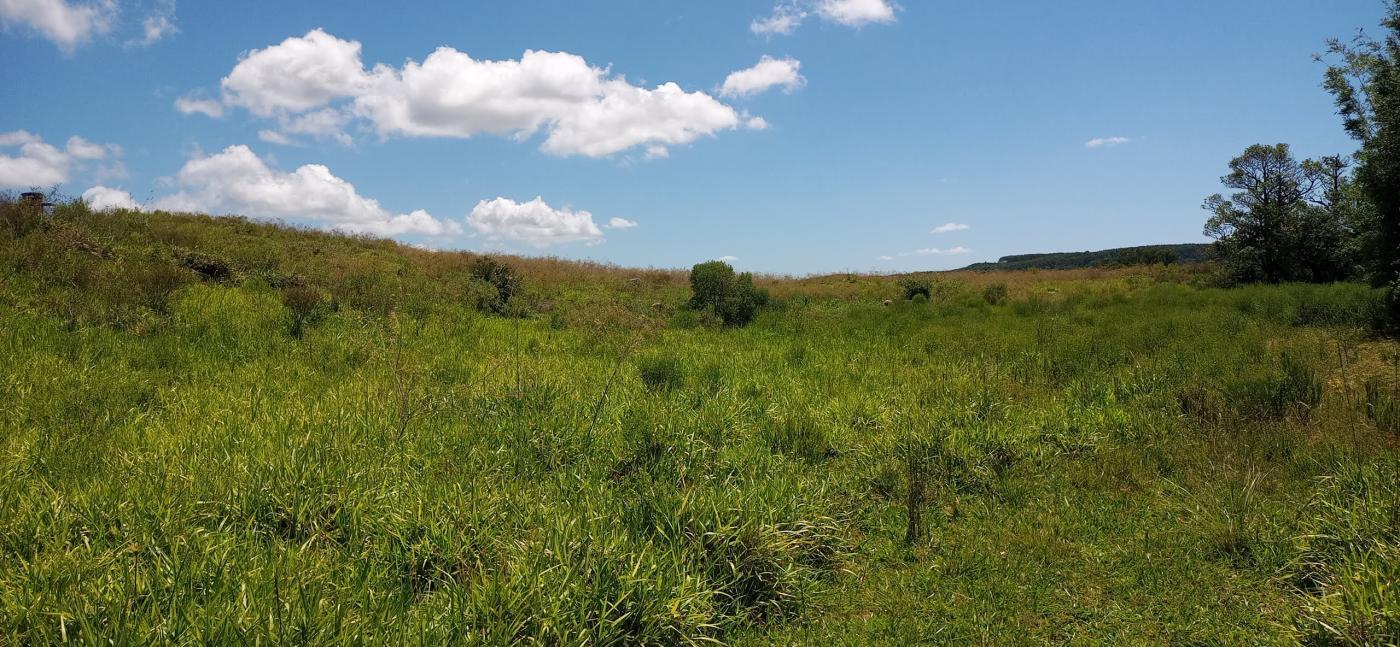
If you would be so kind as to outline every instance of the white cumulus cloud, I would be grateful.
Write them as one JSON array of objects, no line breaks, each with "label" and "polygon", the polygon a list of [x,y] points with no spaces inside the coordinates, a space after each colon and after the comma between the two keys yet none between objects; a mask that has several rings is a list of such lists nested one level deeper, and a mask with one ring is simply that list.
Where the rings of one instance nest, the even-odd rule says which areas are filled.
[{"label": "white cumulus cloud", "polygon": [[1117,136],[1113,137],[1107,137],[1093,138],[1085,143],[1085,147],[1093,149],[1102,148],[1108,148],[1115,147],[1132,143],[1132,139],[1126,137]]},{"label": "white cumulus cloud", "polygon": [[369,80],[360,59],[361,46],[359,42],[342,40],[316,28],[302,37],[287,38],[282,43],[247,53],[221,82],[225,103],[245,108],[257,115],[265,117],[287,112],[299,112],[319,107],[334,99],[356,95],[366,88]]},{"label": "white cumulus cloud", "polygon": [[746,97],[761,93],[775,87],[781,87],[784,91],[791,92],[803,86],[807,80],[799,72],[801,63],[793,58],[778,59],[765,55],[755,66],[731,73],[725,80],[720,90],[721,97]]},{"label": "white cumulus cloud", "polygon": [[92,143],[79,136],[76,135],[69,138],[66,145],[66,150],[68,154],[77,159],[90,160],[102,159],[106,156],[108,151],[107,147]]},{"label": "white cumulus cloud", "polygon": [[816,13],[821,17],[831,22],[851,27],[858,27],[873,23],[886,23],[895,21],[895,8],[888,0],[820,0],[816,5]]},{"label": "white cumulus cloud", "polygon": [[856,28],[875,23],[891,23],[897,20],[896,5],[888,0],[786,0],[776,5],[769,17],[756,19],[750,23],[752,33],[764,35],[790,35],[809,17],[813,16],[830,23]]},{"label": "white cumulus cloud", "polygon": [[[75,165],[87,168],[86,163],[120,156],[120,147],[95,144],[77,136],[70,137],[63,149],[51,145],[38,136],[23,130],[0,133],[0,188],[20,188],[43,187],[59,184],[68,180]],[[5,154],[6,149],[18,149],[16,154]],[[112,169],[120,168],[120,160],[113,163]]]},{"label": "white cumulus cloud", "polygon": [[140,210],[140,206],[132,197],[129,192],[119,189],[98,185],[90,188],[82,193],[82,199],[95,211],[104,211],[116,209]]},{"label": "white cumulus cloud", "polygon": [[293,117],[284,115],[278,118],[279,126],[277,130],[261,130],[259,136],[263,141],[283,145],[294,145],[299,144],[291,135],[305,135],[320,139],[329,139],[349,147],[353,142],[351,136],[345,131],[352,116],[343,111],[332,108],[325,108]]},{"label": "white cumulus cloud", "polygon": [[234,145],[219,153],[188,161],[173,179],[181,190],[157,201],[154,206],[159,209],[216,213],[234,213],[257,218],[308,219],[337,230],[386,236],[417,234],[436,236],[461,233],[460,224],[438,220],[423,210],[402,214],[392,214],[373,199],[361,196],[350,182],[336,176],[324,165],[312,164],[304,165],[289,173],[275,171],[245,145]]},{"label": "white cumulus cloud", "polygon": [[115,0],[97,0],[87,3],[73,3],[66,0],[0,0],[0,23],[7,27],[26,26],[52,42],[68,54],[92,39],[94,35],[105,33],[111,29],[116,10]]},{"label": "white cumulus cloud", "polygon": [[550,154],[602,157],[639,147],[650,157],[664,157],[670,148],[724,131],[752,127],[758,122],[702,91],[687,92],[674,82],[644,88],[567,52],[527,51],[517,60],[479,60],[451,47],[439,47],[421,61],[408,60],[400,67],[380,63],[367,70],[361,58],[361,44],[316,30],[246,54],[221,82],[222,100],[218,105],[190,94],[175,103],[180,112],[219,116],[226,107],[242,107],[261,117],[278,120],[280,135],[302,134],[348,141],[345,131],[351,120],[362,120],[381,136],[469,138],[484,133],[524,140],[540,132],[546,134],[541,148]]},{"label": "white cumulus cloud", "polygon": [[586,102],[558,118],[552,126],[541,149],[555,155],[582,155],[590,157],[603,157],[638,146],[645,146],[648,157],[666,157],[670,146],[688,144],[704,136],[740,127],[740,114],[703,92],[686,92],[674,83],[666,83],[649,90],[631,85],[620,79],[606,82],[603,95],[594,100]]},{"label": "white cumulus cloud", "polygon": [[953,232],[970,230],[970,225],[959,223],[952,223],[950,222],[934,228],[930,233],[937,234],[951,233]]},{"label": "white cumulus cloud", "polygon": [[594,245],[602,242],[603,234],[588,211],[575,211],[569,208],[556,209],[547,204],[541,197],[522,203],[507,198],[500,197],[490,200],[483,200],[477,204],[467,218],[468,226],[491,239],[503,239],[523,242],[537,247],[580,242]]}]

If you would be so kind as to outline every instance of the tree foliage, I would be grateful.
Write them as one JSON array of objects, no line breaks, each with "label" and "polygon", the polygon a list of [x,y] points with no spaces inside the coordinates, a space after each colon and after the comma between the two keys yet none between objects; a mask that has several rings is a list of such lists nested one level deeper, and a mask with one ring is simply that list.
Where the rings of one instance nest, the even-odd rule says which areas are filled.
[{"label": "tree foliage", "polygon": [[690,307],[701,310],[710,309],[728,326],[742,326],[752,321],[760,308],[768,303],[769,297],[766,291],[755,286],[750,273],[736,274],[731,266],[721,261],[711,261],[693,266],[690,276],[692,295]]},{"label": "tree foliage", "polygon": [[1328,282],[1349,278],[1355,274],[1355,241],[1360,209],[1348,171],[1347,159],[1333,157],[1297,162],[1287,144],[1252,145],[1230,163],[1230,173],[1220,179],[1224,185],[1237,191],[1228,198],[1218,194],[1208,197],[1203,207],[1213,214],[1204,227],[1205,234],[1217,240],[1217,251],[1234,280],[1245,282],[1275,283],[1289,281]]},{"label": "tree foliage", "polygon": [[[1329,53],[1335,61],[1326,71],[1324,86],[1334,97],[1346,131],[1361,143],[1356,174],[1357,182],[1374,209],[1369,224],[1375,234],[1361,247],[1374,285],[1395,285],[1400,279],[1400,0],[1390,0],[1387,14],[1381,25],[1387,31],[1379,41],[1361,34],[1349,44],[1336,40],[1329,42]],[[1391,325],[1400,329],[1400,306],[1391,313]],[[1391,303],[1400,303],[1400,294],[1392,294]]]}]

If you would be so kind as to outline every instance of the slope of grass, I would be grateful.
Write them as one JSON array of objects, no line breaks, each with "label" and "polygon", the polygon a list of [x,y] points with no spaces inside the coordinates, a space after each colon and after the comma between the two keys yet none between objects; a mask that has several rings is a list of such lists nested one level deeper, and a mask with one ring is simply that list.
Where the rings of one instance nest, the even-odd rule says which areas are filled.
[{"label": "slope of grass", "polygon": [[[1377,403],[1395,395],[1389,342],[1364,341],[1359,329],[1376,294],[1360,286],[1282,286],[1224,290],[1194,287],[1172,272],[1011,279],[1010,299],[993,306],[975,281],[946,280],[930,302],[879,304],[899,289],[890,279],[768,279],[779,301],[745,329],[719,329],[683,312],[684,275],[508,258],[527,284],[518,318],[485,314],[477,297],[490,287],[470,277],[470,257],[229,220],[161,214],[93,214],[67,206],[50,222],[0,232],[0,434],[0,642],[598,643],[1187,643],[1392,642],[1396,641],[1397,437],[1377,424]],[[299,330],[285,293],[295,287],[324,295]],[[910,508],[920,513],[915,542],[905,543]]]}]

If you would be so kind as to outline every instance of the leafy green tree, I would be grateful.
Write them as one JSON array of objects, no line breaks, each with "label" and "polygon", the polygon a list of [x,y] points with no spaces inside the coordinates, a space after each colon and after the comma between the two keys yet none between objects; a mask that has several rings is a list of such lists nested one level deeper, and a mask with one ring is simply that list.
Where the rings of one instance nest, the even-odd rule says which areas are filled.
[{"label": "leafy green tree", "polygon": [[1230,162],[1230,173],[1220,179],[1224,185],[1237,191],[1228,198],[1216,194],[1208,198],[1203,207],[1212,213],[1203,231],[1217,241],[1217,251],[1236,281],[1274,283],[1289,281],[1331,282],[1351,277],[1355,265],[1347,251],[1352,247],[1345,196],[1350,184],[1344,159],[1333,157],[1318,161],[1297,162],[1287,144],[1251,146]]},{"label": "leafy green tree", "polygon": [[694,265],[689,278],[692,294],[690,305],[695,308],[716,307],[727,299],[736,280],[736,273],[730,265],[722,261],[711,261]]},{"label": "leafy green tree", "polygon": [[767,292],[753,284],[752,275],[748,273],[736,274],[731,266],[721,261],[711,261],[693,266],[690,276],[690,282],[692,290],[691,307],[699,310],[712,309],[727,326],[741,326],[751,322],[761,307],[767,305],[769,298]]},{"label": "leafy green tree", "polygon": [[1335,39],[1329,42],[1329,53],[1340,61],[1327,68],[1324,86],[1334,97],[1346,131],[1361,143],[1356,176],[1358,183],[1373,207],[1374,238],[1365,247],[1372,283],[1391,286],[1390,326],[1400,331],[1400,290],[1400,0],[1389,0],[1387,14],[1381,25],[1387,32],[1380,41],[1361,34],[1350,45]]}]

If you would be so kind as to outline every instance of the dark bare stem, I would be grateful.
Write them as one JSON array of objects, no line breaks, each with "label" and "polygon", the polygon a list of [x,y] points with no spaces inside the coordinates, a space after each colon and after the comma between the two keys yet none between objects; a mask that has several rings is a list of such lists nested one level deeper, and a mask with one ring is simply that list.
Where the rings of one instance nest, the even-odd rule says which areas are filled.
[{"label": "dark bare stem", "polygon": [[906,505],[907,511],[907,525],[905,539],[905,543],[911,546],[918,542],[922,533],[922,524],[921,515],[923,502],[925,494],[924,467],[922,459],[918,452],[910,451],[907,458],[907,465],[909,486]]},{"label": "dark bare stem", "polygon": [[523,398],[523,388],[521,374],[521,366],[520,321],[520,313],[516,312],[515,321],[515,377],[517,393],[517,399]]},{"label": "dark bare stem", "polygon": [[611,388],[621,370],[622,365],[631,354],[633,346],[629,344],[618,357],[613,369],[598,400],[596,401],[589,426],[585,435],[585,452],[591,447],[593,435],[603,407],[610,393]]}]

